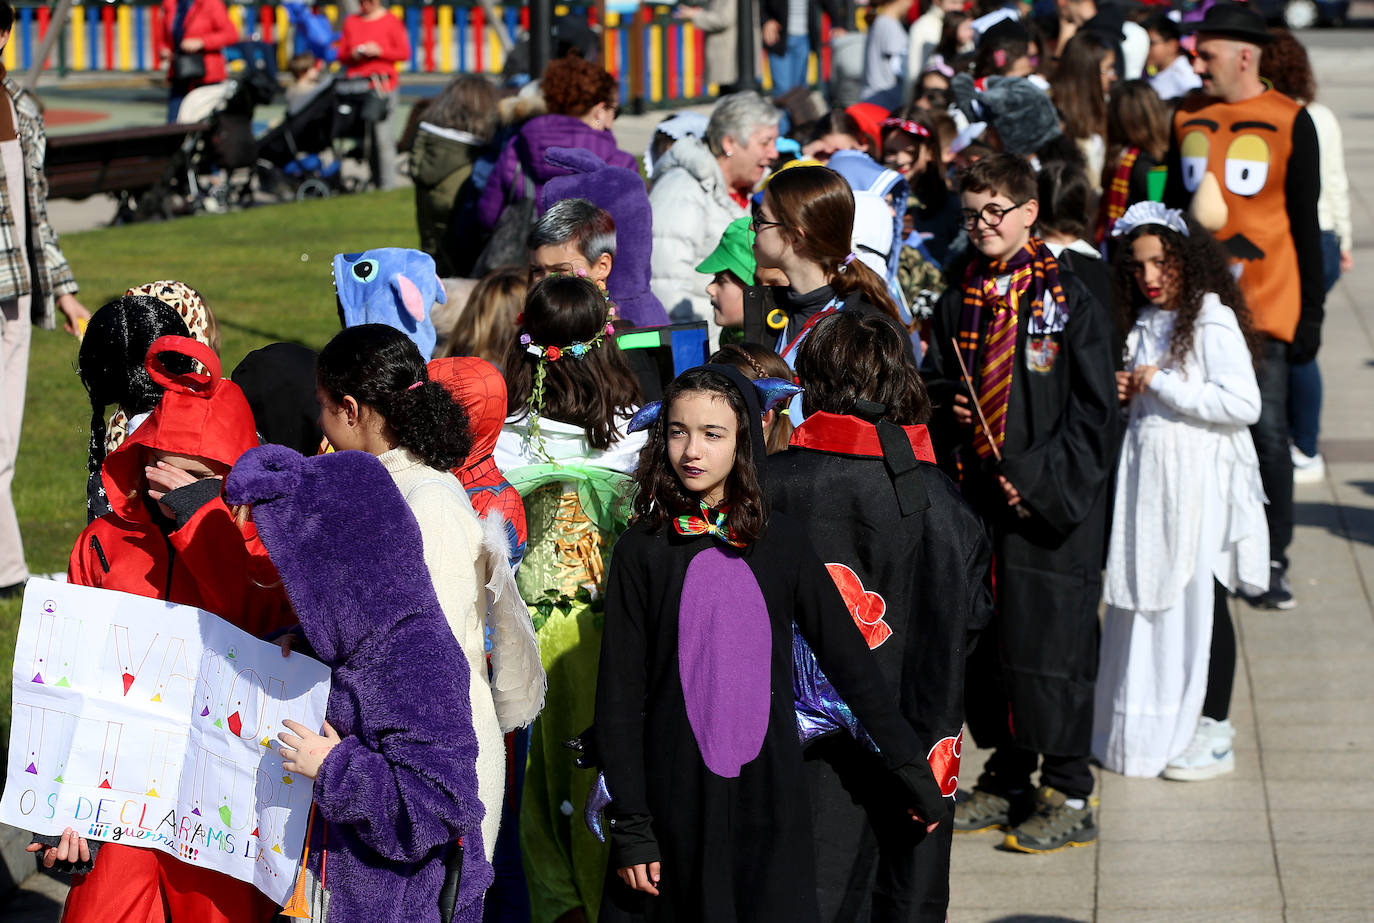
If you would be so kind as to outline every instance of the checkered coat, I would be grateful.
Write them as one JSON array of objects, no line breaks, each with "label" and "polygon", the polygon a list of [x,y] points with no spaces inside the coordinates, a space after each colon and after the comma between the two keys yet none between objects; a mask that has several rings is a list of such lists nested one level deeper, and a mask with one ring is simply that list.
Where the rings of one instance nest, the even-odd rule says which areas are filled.
[{"label": "checkered coat", "polygon": [[11,300],[26,294],[32,294],[31,317],[34,324],[45,329],[56,328],[55,296],[78,292],[78,286],[59,244],[58,236],[49,221],[46,206],[48,186],[44,168],[46,137],[41,114],[35,98],[11,78],[6,77],[2,84],[14,104],[16,129],[24,161],[26,201],[22,204],[27,214],[27,237],[21,249],[15,238],[14,203],[10,199],[8,182],[0,164],[0,300]]}]

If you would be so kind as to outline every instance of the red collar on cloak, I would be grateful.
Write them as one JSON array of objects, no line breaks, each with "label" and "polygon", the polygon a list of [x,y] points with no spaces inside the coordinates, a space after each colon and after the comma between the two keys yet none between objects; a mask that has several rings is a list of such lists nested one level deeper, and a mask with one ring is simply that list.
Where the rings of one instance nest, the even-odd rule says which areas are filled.
[{"label": "red collar on cloak", "polygon": [[[846,455],[882,458],[883,452],[876,426],[854,416],[818,412],[810,415],[793,431],[789,446]],[[926,425],[910,425],[902,427],[909,440],[916,459],[934,464],[936,459]]]}]

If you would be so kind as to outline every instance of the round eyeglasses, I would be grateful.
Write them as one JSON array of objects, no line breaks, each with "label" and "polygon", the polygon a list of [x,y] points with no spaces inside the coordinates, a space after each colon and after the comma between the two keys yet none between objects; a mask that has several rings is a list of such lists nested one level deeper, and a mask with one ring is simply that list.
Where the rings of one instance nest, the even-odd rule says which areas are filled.
[{"label": "round eyeglasses", "polygon": [[995,203],[988,203],[979,211],[964,209],[961,213],[962,226],[969,231],[975,230],[980,219],[987,228],[994,228],[999,227],[1007,214],[1025,205],[1025,201],[1016,203],[1009,207],[1001,206]]}]

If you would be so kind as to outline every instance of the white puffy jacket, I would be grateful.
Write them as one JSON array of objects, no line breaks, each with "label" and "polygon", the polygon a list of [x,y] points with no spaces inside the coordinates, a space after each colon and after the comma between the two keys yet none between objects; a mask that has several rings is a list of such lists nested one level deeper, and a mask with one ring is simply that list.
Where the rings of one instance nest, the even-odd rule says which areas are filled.
[{"label": "white puffy jacket", "polygon": [[714,250],[728,224],[746,213],[730,196],[723,174],[714,156],[702,141],[689,135],[676,142],[655,167],[655,179],[649,197],[653,215],[652,291],[660,299],[674,323],[711,319],[713,312],[705,290],[710,278],[696,271],[696,266]]}]

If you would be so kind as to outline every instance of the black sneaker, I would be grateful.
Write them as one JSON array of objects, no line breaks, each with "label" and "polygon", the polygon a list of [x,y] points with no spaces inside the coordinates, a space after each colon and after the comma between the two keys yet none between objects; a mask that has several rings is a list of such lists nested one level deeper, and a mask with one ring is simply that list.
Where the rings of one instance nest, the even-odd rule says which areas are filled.
[{"label": "black sneaker", "polygon": [[955,833],[970,833],[993,829],[1004,830],[1024,818],[1031,808],[1028,792],[1015,795],[1005,795],[981,788],[975,788],[969,793],[960,792],[957,796],[953,827]]},{"label": "black sneaker", "polygon": [[1296,607],[1296,603],[1284,567],[1277,562],[1271,562],[1270,586],[1267,592],[1253,597],[1247,597],[1247,601],[1256,608],[1271,610],[1290,610]]},{"label": "black sneaker", "polygon": [[1068,848],[1088,845],[1096,841],[1097,835],[1091,800],[1081,808],[1069,807],[1067,796],[1052,787],[1042,786],[1036,793],[1036,809],[1029,818],[1007,832],[1003,845],[1005,849],[1032,854],[1055,852]]}]

